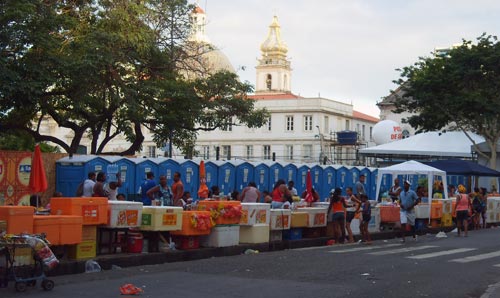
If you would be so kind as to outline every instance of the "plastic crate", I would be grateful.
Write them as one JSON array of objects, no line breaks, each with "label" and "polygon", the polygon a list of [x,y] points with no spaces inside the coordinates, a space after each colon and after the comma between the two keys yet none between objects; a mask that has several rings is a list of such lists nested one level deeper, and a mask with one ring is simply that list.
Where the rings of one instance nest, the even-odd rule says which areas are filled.
[{"label": "plastic crate", "polygon": [[173,240],[176,245],[176,248],[183,250],[185,250],[196,249],[200,247],[200,236],[175,236]]},{"label": "plastic crate", "polygon": [[290,228],[292,229],[283,231],[283,239],[286,240],[298,240],[302,239],[302,228]]},{"label": "plastic crate", "polygon": [[90,259],[96,257],[96,241],[84,241],[81,243],[69,246],[68,252],[68,256],[70,259],[74,259],[78,260],[83,259]]}]

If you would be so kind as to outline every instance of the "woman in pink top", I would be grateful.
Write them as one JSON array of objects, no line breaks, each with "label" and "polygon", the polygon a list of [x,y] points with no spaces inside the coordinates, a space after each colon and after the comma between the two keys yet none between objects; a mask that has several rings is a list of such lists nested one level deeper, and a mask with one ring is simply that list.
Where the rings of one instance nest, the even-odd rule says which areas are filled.
[{"label": "woman in pink top", "polygon": [[471,202],[468,194],[466,194],[467,191],[464,185],[459,185],[458,188],[459,193],[457,196],[457,201],[455,206],[457,225],[457,229],[458,233],[457,236],[459,236],[462,228],[464,232],[464,237],[467,237],[468,228],[469,210],[472,210]]},{"label": "woman in pink top", "polygon": [[256,182],[249,182],[248,186],[244,188],[242,192],[240,197],[242,202],[247,203],[253,203],[260,202],[260,193],[256,186]]}]

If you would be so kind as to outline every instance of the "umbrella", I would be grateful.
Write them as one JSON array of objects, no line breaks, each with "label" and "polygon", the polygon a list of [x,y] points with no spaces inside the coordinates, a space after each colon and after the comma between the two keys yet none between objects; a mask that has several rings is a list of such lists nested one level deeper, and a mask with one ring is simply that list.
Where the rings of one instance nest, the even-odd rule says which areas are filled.
[{"label": "umbrella", "polygon": [[203,199],[209,198],[208,197],[209,192],[208,187],[206,184],[206,173],[204,161],[203,160],[200,162],[199,171],[200,184],[198,192],[198,198]]},{"label": "umbrella", "polygon": [[45,171],[42,158],[39,144],[35,145],[34,153],[32,159],[30,175],[29,184],[29,188],[33,193],[37,193],[47,191],[48,185]]},{"label": "umbrella", "polygon": [[309,204],[313,201],[312,186],[312,179],[311,175],[310,170],[308,170],[306,178],[306,192],[305,201],[309,203]]}]

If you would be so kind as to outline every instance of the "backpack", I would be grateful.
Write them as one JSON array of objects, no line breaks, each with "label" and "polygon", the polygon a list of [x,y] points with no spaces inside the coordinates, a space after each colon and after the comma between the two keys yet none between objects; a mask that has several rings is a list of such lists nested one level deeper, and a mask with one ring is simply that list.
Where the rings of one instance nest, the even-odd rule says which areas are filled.
[{"label": "backpack", "polygon": [[76,197],[80,197],[83,196],[83,192],[84,182],[82,182],[78,185],[75,195]]}]

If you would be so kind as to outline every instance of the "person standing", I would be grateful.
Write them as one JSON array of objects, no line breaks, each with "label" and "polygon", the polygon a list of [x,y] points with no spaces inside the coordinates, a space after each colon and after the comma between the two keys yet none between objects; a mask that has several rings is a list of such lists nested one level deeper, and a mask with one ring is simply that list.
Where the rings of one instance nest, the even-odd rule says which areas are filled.
[{"label": "person standing", "polygon": [[[346,200],[347,207],[346,210],[346,228],[348,235],[348,242],[353,244],[354,240],[353,233],[351,227],[351,223],[354,218],[356,213],[360,210],[361,201],[357,199],[358,198],[354,195],[351,187],[347,187],[346,190],[346,195],[347,193]],[[361,227],[362,221],[360,221],[360,229]]]},{"label": "person standing", "polygon": [[147,192],[152,188],[156,186],[156,182],[154,180],[154,176],[153,172],[147,172],[146,174],[146,178],[140,186],[141,198],[144,206],[151,206],[152,204],[151,198],[147,195]]},{"label": "person standing", "polygon": [[294,181],[292,180],[291,179],[288,183],[288,189],[290,192],[292,196],[298,196],[298,194],[297,190],[294,186]]},{"label": "person standing", "polygon": [[345,243],[345,217],[344,208],[348,208],[344,197],[340,196],[342,191],[340,188],[335,188],[330,194],[330,202],[327,215],[328,219],[331,212],[333,214],[332,219],[334,227],[334,237],[337,243]]},{"label": "person standing", "polygon": [[368,226],[371,219],[371,206],[367,196],[365,195],[361,195],[361,209],[362,217],[360,226],[360,230],[362,237],[363,242],[367,244],[371,244],[371,238],[368,230]]},{"label": "person standing", "polygon": [[178,206],[183,207],[182,200],[182,199],[184,192],[184,188],[183,184],[181,180],[181,176],[180,172],[175,172],[173,178],[174,183],[172,184],[173,202],[174,206]]},{"label": "person standing", "polygon": [[161,175],[159,178],[159,184],[149,189],[146,194],[149,198],[151,200],[155,200],[157,197],[160,201],[161,206],[174,206],[173,203],[172,196],[172,192],[170,188],[167,183],[167,179],[165,175]]},{"label": "person standing", "polygon": [[468,194],[466,193],[467,191],[464,185],[460,184],[458,187],[458,191],[459,193],[456,197],[456,202],[454,213],[456,212],[457,230],[457,236],[460,237],[461,230],[465,231],[464,232],[464,237],[467,237],[468,229],[468,225],[469,213],[472,209],[472,205]]},{"label": "person standing", "polygon": [[93,195],[93,189],[96,182],[96,173],[94,172],[90,172],[88,173],[88,177],[83,183],[83,193],[82,197],[92,197]]},{"label": "person standing", "polygon": [[411,184],[407,179],[404,183],[404,188],[400,194],[400,210],[401,232],[401,241],[405,242],[406,225],[409,224],[411,228],[411,232],[414,240],[416,241],[417,238],[415,228],[415,220],[416,216],[414,208],[420,201],[419,197],[417,195],[414,191],[410,189]]},{"label": "person standing", "polygon": [[120,173],[117,173],[116,176],[116,181],[112,181],[106,184],[105,185],[105,191],[108,195],[108,200],[117,200],[117,196],[119,188],[122,184],[122,179],[121,181]]},{"label": "person standing", "polygon": [[105,189],[106,174],[103,172],[99,172],[96,177],[96,183],[94,184],[93,191],[93,196],[96,197],[106,197],[109,195],[108,194]]},{"label": "person standing", "polygon": [[364,174],[361,174],[359,177],[359,181],[355,183],[356,195],[359,200],[361,195],[366,195],[365,184],[364,186],[365,181],[365,177],[366,178]]},{"label": "person standing", "polygon": [[401,186],[399,184],[399,180],[400,179],[396,178],[394,180],[394,185],[390,188],[389,192],[389,196],[390,196],[393,202],[399,201],[400,199],[400,194],[402,190]]},{"label": "person standing", "polygon": [[260,193],[258,189],[257,188],[256,183],[252,181],[248,183],[248,186],[243,189],[241,195],[241,202],[248,203],[255,203],[260,201]]}]

